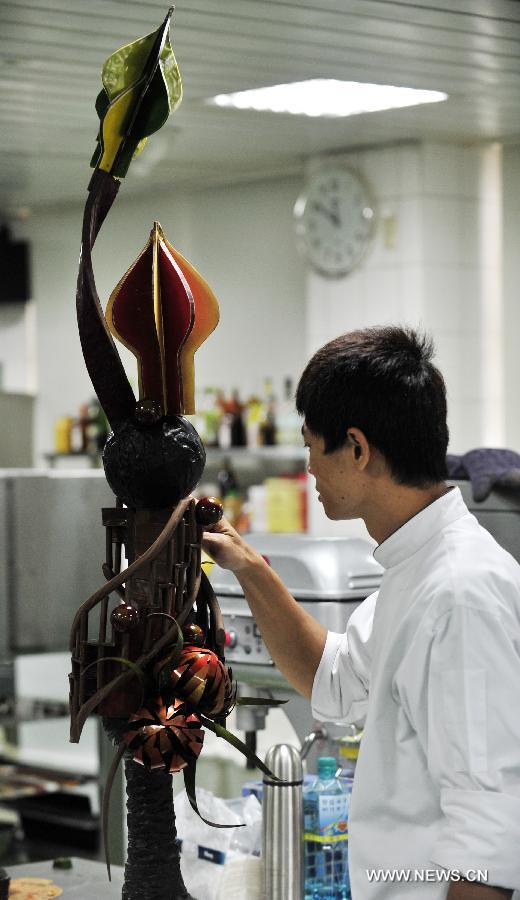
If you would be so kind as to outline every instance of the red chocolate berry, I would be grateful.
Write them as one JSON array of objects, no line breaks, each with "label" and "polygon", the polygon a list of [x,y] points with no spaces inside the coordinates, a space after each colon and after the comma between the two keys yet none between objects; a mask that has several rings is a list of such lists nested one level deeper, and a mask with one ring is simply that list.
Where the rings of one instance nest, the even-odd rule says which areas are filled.
[{"label": "red chocolate berry", "polygon": [[203,526],[207,526],[215,524],[223,517],[223,509],[222,505],[218,499],[214,497],[203,497],[197,503],[195,509],[195,515],[197,523]]}]

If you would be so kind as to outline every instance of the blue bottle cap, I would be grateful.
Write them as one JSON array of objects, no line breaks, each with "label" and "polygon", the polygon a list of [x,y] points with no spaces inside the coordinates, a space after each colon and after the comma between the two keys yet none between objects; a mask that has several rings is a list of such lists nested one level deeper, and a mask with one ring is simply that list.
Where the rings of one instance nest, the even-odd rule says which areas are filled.
[{"label": "blue bottle cap", "polygon": [[318,774],[320,778],[334,778],[337,770],[337,761],[335,757],[320,757],[318,760]]}]

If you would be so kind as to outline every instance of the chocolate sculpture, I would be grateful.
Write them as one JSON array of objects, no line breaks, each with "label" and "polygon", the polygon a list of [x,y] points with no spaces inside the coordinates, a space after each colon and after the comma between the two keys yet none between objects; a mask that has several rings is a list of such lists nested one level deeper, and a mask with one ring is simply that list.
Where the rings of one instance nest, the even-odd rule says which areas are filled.
[{"label": "chocolate sculpture", "polygon": [[[217,600],[201,565],[202,530],[222,516],[220,504],[209,497],[196,503],[189,495],[202,475],[206,454],[196,431],[184,416],[194,412],[194,353],[218,324],[218,304],[209,286],[188,261],[169,243],[157,221],[142,253],[114,289],[104,315],[96,290],[91,258],[93,245],[133,157],[182,100],[182,83],[168,36],[171,8],[159,30],[118,50],[105,62],[102,72],[103,89],[95,102],[101,123],[84,217],[77,294],[77,318],[84,358],[93,386],[113,430],[102,453],[106,477],[117,498],[115,507],[102,510],[106,536],[105,582],[78,610],[71,629],[72,671],[70,677],[71,742],[79,741],[84,722],[92,712],[102,716],[105,728],[118,748],[105,791],[103,813],[105,846],[110,785],[121,758],[125,759],[129,839],[123,896],[127,900],[190,900],[180,872],[170,774],[183,771],[189,800],[196,812],[195,765],[203,744],[204,728],[209,728],[251,757],[251,752],[223,727],[226,716],[238,700],[224,656],[225,633]],[[137,356],[140,398],[135,398],[114,343],[113,334]],[[128,566],[121,572],[123,547]],[[270,774],[255,756],[256,765]]]}]

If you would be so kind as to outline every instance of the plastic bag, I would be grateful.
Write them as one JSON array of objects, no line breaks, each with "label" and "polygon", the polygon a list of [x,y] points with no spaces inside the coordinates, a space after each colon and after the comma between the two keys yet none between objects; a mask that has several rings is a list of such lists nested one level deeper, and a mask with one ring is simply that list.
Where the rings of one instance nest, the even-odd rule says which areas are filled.
[{"label": "plastic bag", "polygon": [[262,815],[261,806],[257,798],[252,795],[231,800],[215,797],[211,792],[198,788],[197,801],[201,815],[213,822],[238,826],[245,822],[245,827],[238,827],[221,829],[206,825],[192,810],[185,791],[181,791],[175,798],[176,822],[178,837],[181,844],[181,869],[186,887],[196,900],[219,900],[220,896],[234,900],[255,900],[260,897],[260,859]]}]

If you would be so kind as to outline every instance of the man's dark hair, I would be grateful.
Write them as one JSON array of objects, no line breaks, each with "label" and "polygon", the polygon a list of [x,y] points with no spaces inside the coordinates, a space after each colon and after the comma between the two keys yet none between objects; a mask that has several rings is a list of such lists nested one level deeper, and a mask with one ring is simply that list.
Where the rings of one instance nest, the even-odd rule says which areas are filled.
[{"label": "man's dark hair", "polygon": [[383,326],[350,332],[331,341],[318,350],[308,363],[300,379],[296,394],[296,407],[311,432],[323,439],[326,454],[346,445],[348,428],[356,427],[363,431],[369,443],[379,450],[384,457],[392,477],[399,483],[419,488],[446,478],[446,454],[448,442],[446,391],[443,377],[431,361],[434,351],[432,339],[407,327]]}]

